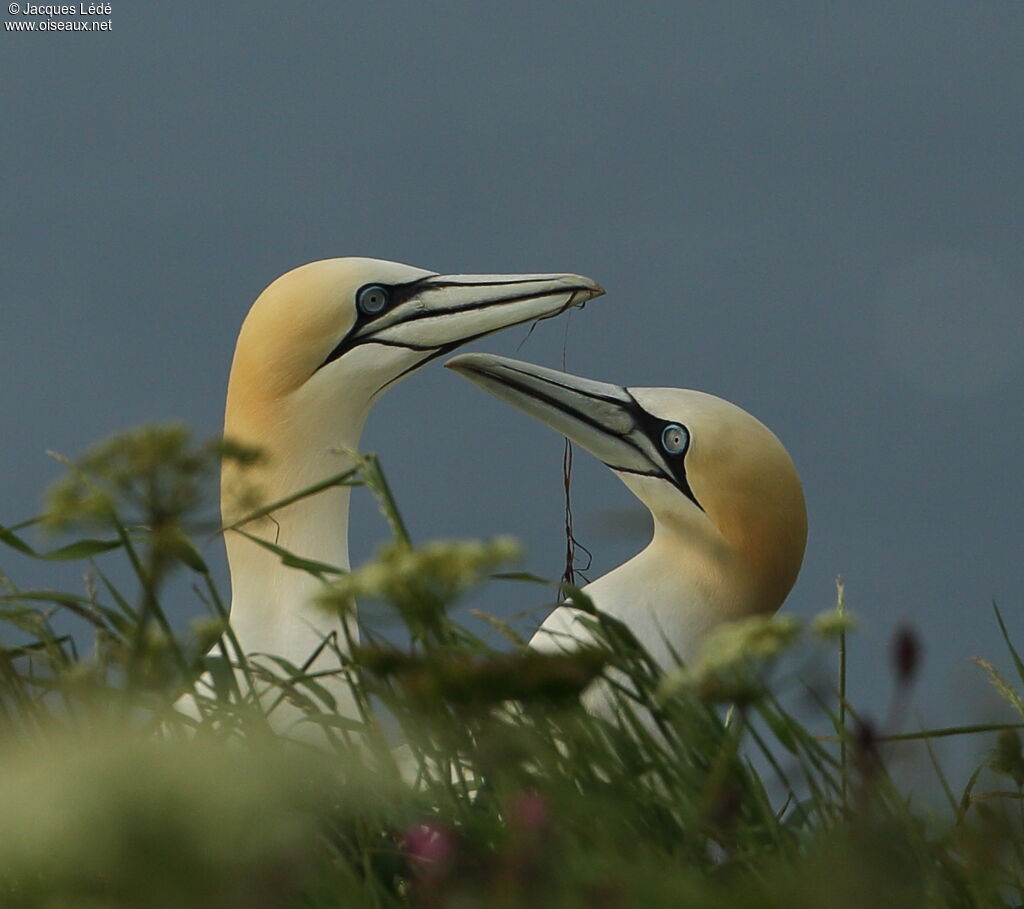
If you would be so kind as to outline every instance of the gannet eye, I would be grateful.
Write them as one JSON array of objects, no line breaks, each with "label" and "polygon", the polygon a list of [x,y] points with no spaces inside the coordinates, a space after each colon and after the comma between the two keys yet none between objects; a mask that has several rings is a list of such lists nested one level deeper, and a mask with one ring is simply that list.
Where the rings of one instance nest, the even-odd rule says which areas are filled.
[{"label": "gannet eye", "polygon": [[377,315],[385,309],[389,300],[389,295],[387,289],[378,285],[369,285],[360,290],[357,297],[357,305],[360,311],[368,315]]},{"label": "gannet eye", "polygon": [[684,427],[678,424],[670,424],[664,428],[661,438],[662,445],[665,451],[672,455],[678,455],[684,453],[689,445],[690,437],[688,430]]}]

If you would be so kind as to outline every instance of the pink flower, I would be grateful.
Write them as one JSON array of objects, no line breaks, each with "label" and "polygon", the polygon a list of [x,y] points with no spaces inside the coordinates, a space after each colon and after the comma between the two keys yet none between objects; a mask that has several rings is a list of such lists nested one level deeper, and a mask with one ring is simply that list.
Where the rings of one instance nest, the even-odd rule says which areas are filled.
[{"label": "pink flower", "polygon": [[404,833],[401,843],[402,851],[409,857],[410,863],[418,873],[437,874],[451,864],[455,853],[455,842],[449,831],[433,821],[415,825]]}]

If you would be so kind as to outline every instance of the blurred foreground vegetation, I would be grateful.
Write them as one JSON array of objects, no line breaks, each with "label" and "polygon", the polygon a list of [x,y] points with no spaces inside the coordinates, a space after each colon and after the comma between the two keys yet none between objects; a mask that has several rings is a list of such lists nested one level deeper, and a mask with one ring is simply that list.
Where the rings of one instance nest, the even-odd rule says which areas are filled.
[{"label": "blurred foreground vegetation", "polygon": [[[1024,766],[1017,724],[906,733],[877,729],[845,700],[843,660],[849,619],[841,605],[804,630],[790,617],[747,621],[714,638],[699,662],[663,676],[622,625],[594,613],[579,590],[544,587],[514,570],[515,547],[507,541],[411,545],[376,461],[369,456],[335,482],[369,487],[390,520],[396,537],[373,563],[345,575],[280,554],[324,579],[323,608],[349,610],[352,596],[385,602],[408,632],[401,647],[363,630],[360,643],[328,641],[361,706],[361,717],[339,716],[318,671],[243,658],[226,632],[225,605],[195,542],[217,529],[213,487],[221,456],[248,463],[256,454],[223,445],[195,445],[182,427],[150,427],[105,443],[72,464],[52,492],[44,517],[0,530],[0,544],[31,558],[86,563],[82,591],[21,590],[1,572],[0,632],[0,905],[14,907],[548,907],[829,907],[1016,906],[1024,904],[1021,801]],[[563,657],[530,652],[503,623],[491,620],[511,641],[499,651],[450,618],[453,604],[495,574],[522,587],[524,603],[566,596],[590,615],[602,646]],[[984,736],[992,755],[964,782],[954,783],[932,762],[938,808],[902,792],[888,771],[897,739],[913,739],[926,758],[932,734]],[[825,688],[777,670],[778,656],[797,647],[841,667]],[[891,668],[897,709],[920,660],[914,634],[904,630],[894,641]],[[193,584],[192,612],[206,614],[185,634],[173,635],[166,613],[186,574]],[[578,695],[600,675],[617,694],[617,715],[597,718],[581,710]],[[1020,680],[1011,683],[984,662],[981,667],[1024,722],[1024,666],[1007,640]],[[782,705],[793,692],[816,706],[808,723]],[[33,523],[70,541],[34,545]],[[303,719],[277,722],[282,703]]]}]

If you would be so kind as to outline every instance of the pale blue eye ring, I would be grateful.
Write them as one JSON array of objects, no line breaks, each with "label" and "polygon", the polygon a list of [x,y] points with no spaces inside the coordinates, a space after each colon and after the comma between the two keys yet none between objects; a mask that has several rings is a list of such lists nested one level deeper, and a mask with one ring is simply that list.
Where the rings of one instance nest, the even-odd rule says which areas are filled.
[{"label": "pale blue eye ring", "polygon": [[367,285],[360,290],[357,297],[357,305],[360,311],[368,315],[376,315],[383,311],[388,305],[389,297],[387,289],[379,285]]},{"label": "pale blue eye ring", "polygon": [[679,455],[684,453],[688,448],[690,437],[688,430],[684,427],[678,424],[669,424],[663,429],[661,437],[661,443],[664,450],[671,455]]}]

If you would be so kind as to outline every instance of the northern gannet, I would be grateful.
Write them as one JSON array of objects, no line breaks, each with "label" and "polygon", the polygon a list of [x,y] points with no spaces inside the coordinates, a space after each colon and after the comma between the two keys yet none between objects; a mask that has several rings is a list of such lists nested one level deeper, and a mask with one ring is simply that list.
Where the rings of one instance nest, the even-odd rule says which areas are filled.
[{"label": "northern gannet", "polygon": [[[243,472],[228,459],[222,471],[221,504],[232,590],[230,625],[243,653],[279,656],[299,668],[335,634],[334,643],[344,647],[344,620],[328,614],[313,603],[321,581],[307,572],[283,564],[281,556],[249,538],[256,537],[306,559],[347,570],[349,487],[337,485],[240,524],[252,505],[244,505],[241,489],[256,488],[263,503],[281,502],[350,468],[368,412],[382,393],[422,365],[470,340],[512,325],[553,316],[604,293],[592,280],[572,274],[498,275],[441,275],[412,266],[368,258],[336,258],[303,265],[274,280],[254,302],[241,328],[230,373],[225,414],[225,438],[261,450],[266,460]],[[352,715],[351,693],[344,677],[318,679],[335,697],[340,713]],[[310,670],[338,669],[328,650]]]},{"label": "northern gannet", "polygon": [[[652,512],[654,538],[636,557],[582,588],[599,610],[624,622],[664,670],[694,659],[711,630],[725,621],[777,611],[795,582],[802,560],[808,531],[802,486],[788,452],[768,428],[736,405],[704,392],[671,388],[629,388],[585,379],[507,358],[469,352],[445,364],[499,398],[553,427],[603,461]],[[549,651],[564,650],[594,640],[576,608],[565,605],[555,608],[532,638],[529,646]],[[591,688],[583,698],[589,709],[606,714],[608,691]]]}]

